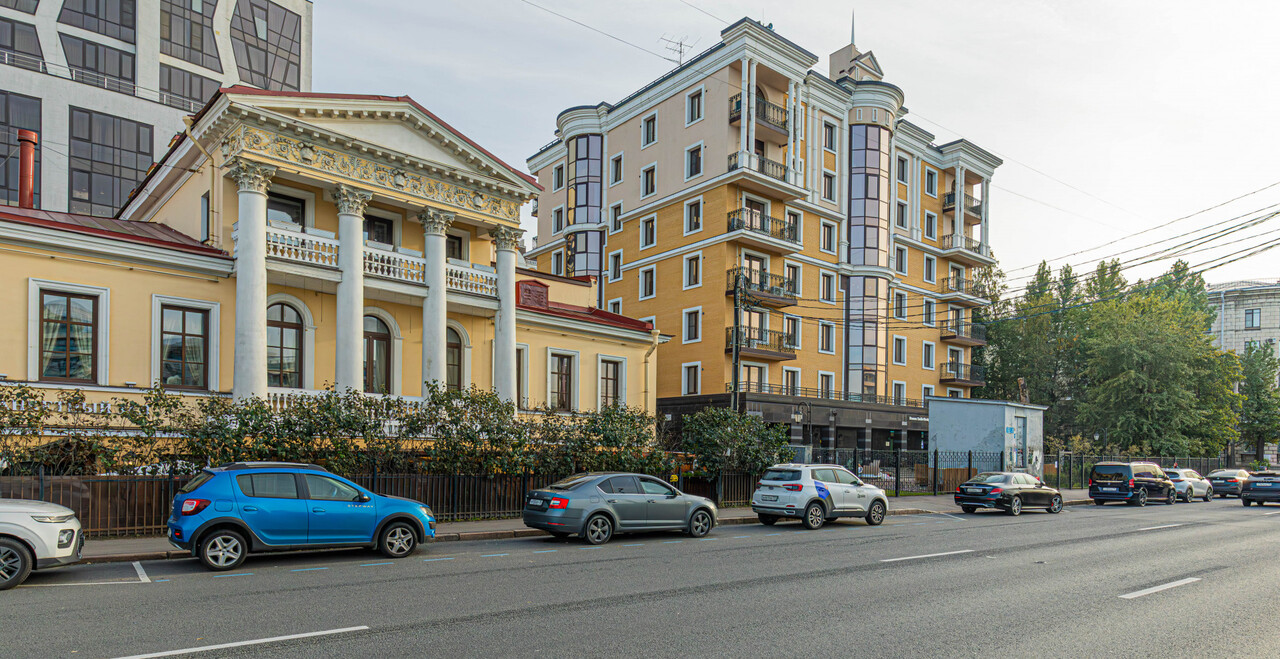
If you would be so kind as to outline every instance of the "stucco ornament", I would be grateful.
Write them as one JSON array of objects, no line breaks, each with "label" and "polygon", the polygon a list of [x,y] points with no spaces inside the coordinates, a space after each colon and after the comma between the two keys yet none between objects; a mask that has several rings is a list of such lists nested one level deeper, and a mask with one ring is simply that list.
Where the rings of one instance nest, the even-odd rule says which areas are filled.
[{"label": "stucco ornament", "polygon": [[226,175],[236,181],[240,191],[246,191],[266,194],[272,178],[276,171],[276,167],[240,158],[236,158]]},{"label": "stucco ornament", "polygon": [[451,212],[433,208],[428,208],[418,213],[417,217],[423,224],[425,233],[431,235],[444,235],[451,226],[455,218],[455,214]]},{"label": "stucco ornament", "polygon": [[514,251],[518,250],[523,232],[522,230],[499,226],[492,230],[491,233],[496,250],[501,251]]},{"label": "stucco ornament", "polygon": [[362,216],[366,207],[372,196],[371,192],[352,187],[341,183],[333,192],[334,201],[338,208],[339,214]]}]

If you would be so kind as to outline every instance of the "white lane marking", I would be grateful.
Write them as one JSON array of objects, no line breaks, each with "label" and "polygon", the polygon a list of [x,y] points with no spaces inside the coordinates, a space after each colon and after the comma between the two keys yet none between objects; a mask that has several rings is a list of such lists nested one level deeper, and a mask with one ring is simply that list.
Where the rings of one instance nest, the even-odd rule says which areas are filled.
[{"label": "white lane marking", "polygon": [[504,557],[510,555],[507,553],[501,553],[497,554],[482,555],[479,557]]},{"label": "white lane marking", "polygon": [[440,558],[435,558],[423,559],[423,562],[430,562],[441,561],[454,560],[454,557],[438,557]]},{"label": "white lane marking", "polygon": [[150,583],[151,580],[146,573],[140,562],[134,561],[132,564],[136,572],[141,583]]},{"label": "white lane marking", "polygon": [[633,543],[629,544],[624,544],[620,546],[626,547],[630,547],[643,546],[643,543]]},{"label": "white lane marking", "polygon": [[1143,531],[1156,530],[1183,526],[1183,524],[1180,523],[1176,524],[1171,524],[1151,527],[1141,528],[1137,531]]},{"label": "white lane marking", "polygon": [[1134,599],[1165,590],[1200,581],[1200,578],[1186,578],[1180,580],[1157,586],[1125,594],[1118,596],[1122,599]]},{"label": "white lane marking", "polygon": [[951,518],[952,519],[960,521],[967,521],[963,518],[948,513],[938,512],[936,514]]},{"label": "white lane marking", "polygon": [[330,568],[324,567],[312,567],[314,568],[295,569],[289,570],[292,572],[297,572],[318,571],[327,570]]},{"label": "white lane marking", "polygon": [[1267,516],[1280,514],[1280,512],[1272,512],[1268,513],[1264,513],[1263,516]]},{"label": "white lane marking", "polygon": [[117,659],[148,659],[240,647],[285,641],[359,631],[368,630],[368,626],[361,626],[335,629],[282,636],[205,646],[122,657]]},{"label": "white lane marking", "polygon": [[72,583],[50,584],[36,584],[30,583],[20,586],[20,588],[47,587],[65,587],[86,586],[109,585],[136,585],[143,582],[137,581],[109,581],[107,582],[86,582]]},{"label": "white lane marking", "polygon": [[888,559],[881,559],[880,562],[895,562],[909,560],[944,556],[968,553],[975,551],[973,550],[958,550],[954,551],[937,553],[922,555],[903,557]]},{"label": "white lane marking", "polygon": [[550,553],[558,551],[558,550],[553,549],[551,550],[538,550],[531,553],[537,554],[544,553]]}]

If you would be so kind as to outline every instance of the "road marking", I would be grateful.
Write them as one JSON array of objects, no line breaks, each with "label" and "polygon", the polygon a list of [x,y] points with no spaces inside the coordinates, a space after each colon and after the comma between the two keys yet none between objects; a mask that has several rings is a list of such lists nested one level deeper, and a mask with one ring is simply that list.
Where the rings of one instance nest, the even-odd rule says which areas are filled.
[{"label": "road marking", "polygon": [[316,568],[293,569],[289,571],[294,572],[300,572],[315,571],[326,570],[330,568],[324,567],[314,567]]},{"label": "road marking", "polygon": [[605,547],[601,546],[597,545],[598,546],[580,547],[578,548],[580,549],[602,549]]},{"label": "road marking", "polygon": [[430,562],[439,561],[454,560],[454,557],[442,557],[438,558],[423,559],[423,562]]},{"label": "road marking", "polygon": [[711,541],[716,539],[714,538],[699,538],[696,540],[701,541]]},{"label": "road marking", "polygon": [[336,629],[251,640],[204,646],[121,657],[117,659],[148,659],[240,647],[285,641],[359,631],[368,630],[368,626],[353,627]]},{"label": "road marking", "polygon": [[147,575],[140,562],[134,561],[132,564],[136,572],[141,583],[150,583],[151,579]]},{"label": "road marking", "polygon": [[1264,513],[1263,516],[1267,516],[1280,514],[1280,512],[1272,512],[1268,513]]},{"label": "road marking", "polygon": [[683,541],[679,540],[673,540],[671,541],[663,541],[663,544],[667,544],[680,543]]},{"label": "road marking", "polygon": [[479,557],[504,557],[510,555],[507,553],[501,553],[497,554],[482,555]]},{"label": "road marking", "polygon": [[880,562],[894,562],[917,559],[954,555],[959,554],[970,553],[974,550],[958,550],[954,551],[937,553],[922,555],[903,557],[888,559],[881,559]]},{"label": "road marking", "polygon": [[1141,528],[1137,531],[1145,531],[1179,527],[1184,525],[1180,523],[1177,524],[1171,524],[1151,527]]},{"label": "road marking", "polygon": [[735,536],[730,539],[741,539],[748,538],[751,536],[743,535],[741,536]]},{"label": "road marking", "polygon": [[939,512],[935,514],[944,516],[959,521],[966,521],[965,518],[959,517],[951,514]]},{"label": "road marking", "polygon": [[1118,596],[1123,599],[1134,599],[1165,590],[1200,581],[1200,578],[1186,578],[1184,579],[1153,587]]},{"label": "road marking", "polygon": [[233,574],[229,574],[213,575],[213,578],[242,577],[240,576],[252,576],[254,573],[237,573]]},{"label": "road marking", "polygon": [[780,533],[770,533],[768,534],[764,534],[767,536],[777,536],[782,534]]},{"label": "road marking", "polygon": [[380,562],[378,563],[361,564],[362,567],[369,566],[375,566],[392,565],[394,562]]},{"label": "road marking", "polygon": [[86,586],[109,585],[136,585],[142,583],[138,581],[108,581],[106,582],[83,582],[73,583],[51,584],[38,584],[30,583],[20,586],[21,588],[44,587],[65,587]]},{"label": "road marking", "polygon": [[634,543],[630,544],[624,544],[620,546],[626,547],[630,547],[643,546],[643,543]]},{"label": "road marking", "polygon": [[537,554],[542,553],[550,553],[558,551],[558,550],[553,549],[551,550],[538,550],[531,553]]}]

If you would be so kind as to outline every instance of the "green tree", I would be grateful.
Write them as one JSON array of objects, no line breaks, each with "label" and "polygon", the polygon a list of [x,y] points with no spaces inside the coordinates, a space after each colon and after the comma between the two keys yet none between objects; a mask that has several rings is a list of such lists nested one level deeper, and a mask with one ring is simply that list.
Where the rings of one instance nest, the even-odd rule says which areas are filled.
[{"label": "green tree", "polygon": [[1280,396],[1275,387],[1280,369],[1280,361],[1276,358],[1272,344],[1250,345],[1241,359],[1240,393],[1244,398],[1239,426],[1241,440],[1255,448],[1255,459],[1262,461],[1265,445],[1280,437]]},{"label": "green tree", "polygon": [[709,474],[716,474],[727,471],[756,474],[770,466],[791,459],[794,452],[787,446],[788,430],[785,425],[765,423],[760,417],[740,413],[726,408],[708,407],[683,418],[682,449],[697,458],[699,470]]}]

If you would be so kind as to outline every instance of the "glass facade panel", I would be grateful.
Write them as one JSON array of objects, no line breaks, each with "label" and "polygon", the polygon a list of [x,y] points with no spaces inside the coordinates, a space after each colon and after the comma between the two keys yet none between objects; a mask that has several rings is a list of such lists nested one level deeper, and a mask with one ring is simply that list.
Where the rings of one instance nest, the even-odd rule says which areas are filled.
[{"label": "glass facade panel", "polygon": [[0,0],[0,7],[13,9],[30,14],[34,14],[38,6],[39,0]]},{"label": "glass facade panel", "polygon": [[62,34],[61,39],[68,66],[72,68],[72,77],[77,81],[132,95],[135,90],[135,58],[133,54],[103,45]]},{"label": "glass facade panel", "polygon": [[130,43],[135,43],[136,14],[135,7],[135,0],[64,0],[58,20],[61,23],[81,28]]},{"label": "glass facade panel", "polygon": [[[589,134],[572,138],[567,142],[568,170],[566,215],[565,222],[567,226],[590,224],[599,224],[602,220],[603,136],[599,134]],[[602,265],[603,231],[588,231],[574,234],[566,240],[568,253],[566,276],[600,275]]]},{"label": "glass facade panel", "polygon": [[217,72],[222,70],[214,35],[213,20],[217,2],[193,2],[189,0],[161,0],[161,18],[160,22],[161,52]]},{"label": "glass facade panel", "polygon": [[[17,205],[19,201],[20,162],[16,155],[18,151],[17,130],[22,129],[35,131],[39,136],[41,129],[41,99],[0,91],[0,152],[16,154],[0,163],[0,205]],[[34,203],[36,208],[41,207],[41,147],[38,142],[35,151],[35,170]]]},{"label": "glass facade panel", "polygon": [[296,91],[300,89],[302,45],[302,16],[267,0],[237,0],[231,22],[231,39],[237,66],[242,80],[264,89]]},{"label": "glass facade panel", "polygon": [[[894,197],[890,192],[889,153],[892,135],[889,129],[874,125],[850,125],[848,229],[849,250],[847,256],[849,264],[887,267],[889,260],[887,248],[890,218],[890,203]],[[874,395],[883,383],[887,348],[887,281],[878,277],[852,276],[844,279],[846,307],[846,391]]]},{"label": "glass facade panel", "polygon": [[6,51],[10,53],[15,53],[19,56],[6,56],[1,59],[4,63],[36,70],[42,70],[41,62],[37,61],[43,59],[42,51],[35,26],[26,23],[0,18],[0,51]]},{"label": "glass facade panel", "polygon": [[220,84],[215,80],[208,78],[174,67],[164,64],[160,64],[160,90],[162,94],[162,102],[183,109],[188,109],[193,106],[203,106],[219,88]]},{"label": "glass facade panel", "polygon": [[126,119],[71,106],[70,162],[69,212],[105,216],[113,215],[124,202],[132,190],[144,177],[152,161],[153,136],[151,126]]}]

